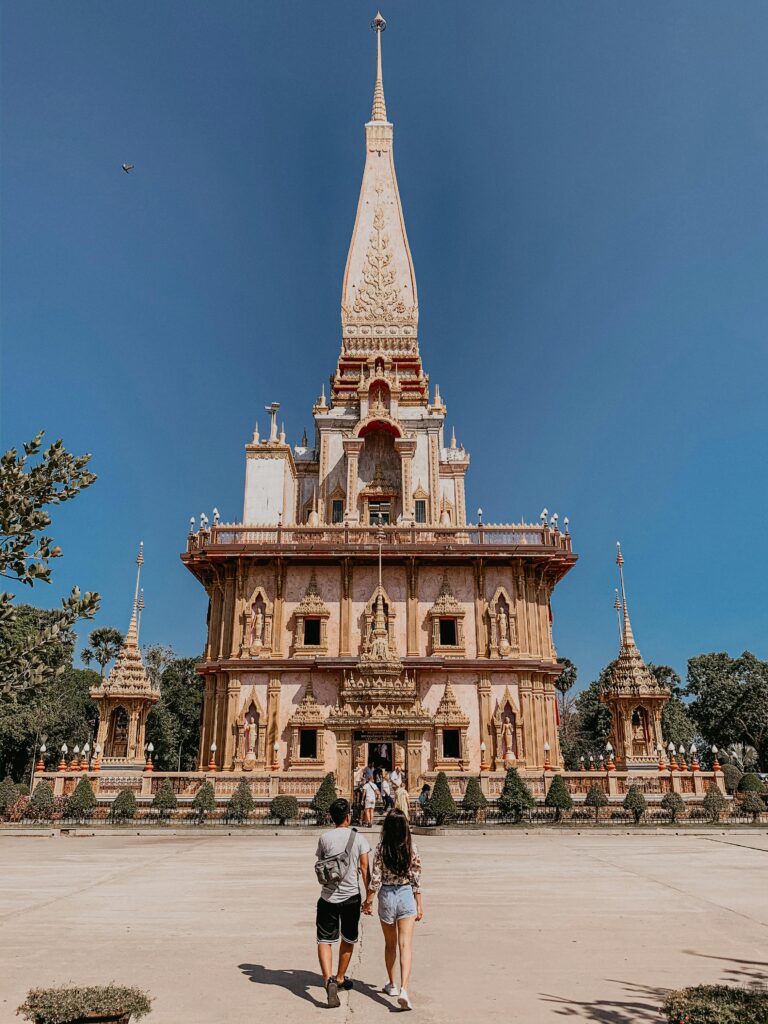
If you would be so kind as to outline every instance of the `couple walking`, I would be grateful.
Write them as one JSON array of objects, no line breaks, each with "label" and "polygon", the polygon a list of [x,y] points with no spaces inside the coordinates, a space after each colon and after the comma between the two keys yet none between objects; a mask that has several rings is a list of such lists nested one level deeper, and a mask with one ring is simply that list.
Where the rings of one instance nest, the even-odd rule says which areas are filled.
[{"label": "couple walking", "polygon": [[[321,836],[316,853],[315,875],[323,886],[317,905],[316,921],[318,952],[329,1007],[340,1007],[339,989],[350,990],[354,985],[346,975],[358,937],[361,912],[371,915],[374,898],[378,892],[378,914],[385,942],[384,958],[388,980],[383,989],[384,993],[395,998],[403,1011],[413,1008],[408,992],[412,960],[413,925],[424,917],[420,887],[421,862],[412,840],[407,817],[399,809],[390,810],[384,819],[379,841],[373,855],[373,863],[369,863],[370,846],[366,838],[351,827],[351,808],[348,800],[340,798],[331,805],[329,812],[335,827]],[[337,971],[333,971],[333,946],[340,942]],[[395,982],[395,970],[399,952],[400,984]],[[365,901],[361,901],[360,880],[365,888]]]}]

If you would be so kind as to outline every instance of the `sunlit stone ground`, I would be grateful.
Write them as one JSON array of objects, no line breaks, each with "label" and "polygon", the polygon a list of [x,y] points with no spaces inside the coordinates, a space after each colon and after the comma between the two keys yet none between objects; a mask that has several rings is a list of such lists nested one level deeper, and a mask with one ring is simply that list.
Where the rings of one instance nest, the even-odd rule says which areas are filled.
[{"label": "sunlit stone ground", "polygon": [[[421,1021],[542,1022],[569,1019],[622,1024],[659,1020],[657,1009],[665,989],[706,981],[768,979],[768,833],[764,830],[723,834],[510,832],[490,835],[462,834],[418,839],[424,863],[425,920],[417,928],[412,995]],[[29,986],[61,982],[96,983],[112,980],[147,988],[156,998],[150,1024],[250,1024],[265,1020],[293,1024],[326,1012],[316,969],[313,921],[317,889],[312,869],[316,835],[189,835],[22,838],[0,833],[0,1020],[9,1022]],[[334,1013],[339,1021],[381,1021],[397,1009],[379,992],[384,979],[380,928],[376,919],[366,919],[352,973],[360,985]]]}]

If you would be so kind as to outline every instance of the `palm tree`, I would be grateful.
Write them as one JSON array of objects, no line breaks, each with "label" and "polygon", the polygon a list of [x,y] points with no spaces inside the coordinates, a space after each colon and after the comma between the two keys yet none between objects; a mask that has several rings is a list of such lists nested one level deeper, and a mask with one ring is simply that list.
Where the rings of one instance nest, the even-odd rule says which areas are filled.
[{"label": "palm tree", "polygon": [[123,635],[119,630],[109,627],[101,627],[92,631],[89,636],[89,646],[85,647],[81,653],[81,659],[86,666],[94,661],[100,665],[100,675],[103,680],[107,664],[118,655],[124,639]]}]

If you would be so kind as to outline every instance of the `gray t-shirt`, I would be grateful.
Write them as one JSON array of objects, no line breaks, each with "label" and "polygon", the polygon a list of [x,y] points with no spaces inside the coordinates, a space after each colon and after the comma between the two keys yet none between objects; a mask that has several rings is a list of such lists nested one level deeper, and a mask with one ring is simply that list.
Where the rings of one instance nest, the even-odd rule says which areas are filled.
[{"label": "gray t-shirt", "polygon": [[[371,848],[366,838],[361,833],[356,833],[356,838],[350,853],[350,863],[347,873],[336,887],[324,887],[321,892],[321,897],[328,902],[335,903],[342,902],[360,894],[359,879],[359,861],[361,856],[369,852]],[[343,853],[349,840],[350,828],[334,828],[320,836],[316,853],[316,858],[320,860]]]}]

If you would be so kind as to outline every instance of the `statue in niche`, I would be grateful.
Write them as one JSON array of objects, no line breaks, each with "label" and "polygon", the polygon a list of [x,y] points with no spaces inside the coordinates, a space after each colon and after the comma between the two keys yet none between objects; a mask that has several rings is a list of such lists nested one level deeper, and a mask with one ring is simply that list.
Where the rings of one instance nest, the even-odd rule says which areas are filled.
[{"label": "statue in niche", "polygon": [[256,759],[256,750],[258,739],[258,721],[254,706],[252,703],[243,723],[242,731],[244,754],[243,770],[251,771],[255,767]]},{"label": "statue in niche", "polygon": [[254,603],[252,607],[251,622],[251,642],[253,646],[262,646],[264,639],[264,627],[265,619],[262,599],[259,597]]},{"label": "statue in niche", "polygon": [[508,764],[515,760],[514,745],[514,736],[512,726],[508,715],[504,717],[504,723],[502,729],[502,741],[504,761]]},{"label": "statue in niche", "polygon": [[509,621],[505,606],[501,603],[499,611],[499,631],[500,643],[507,646],[509,642]]}]

